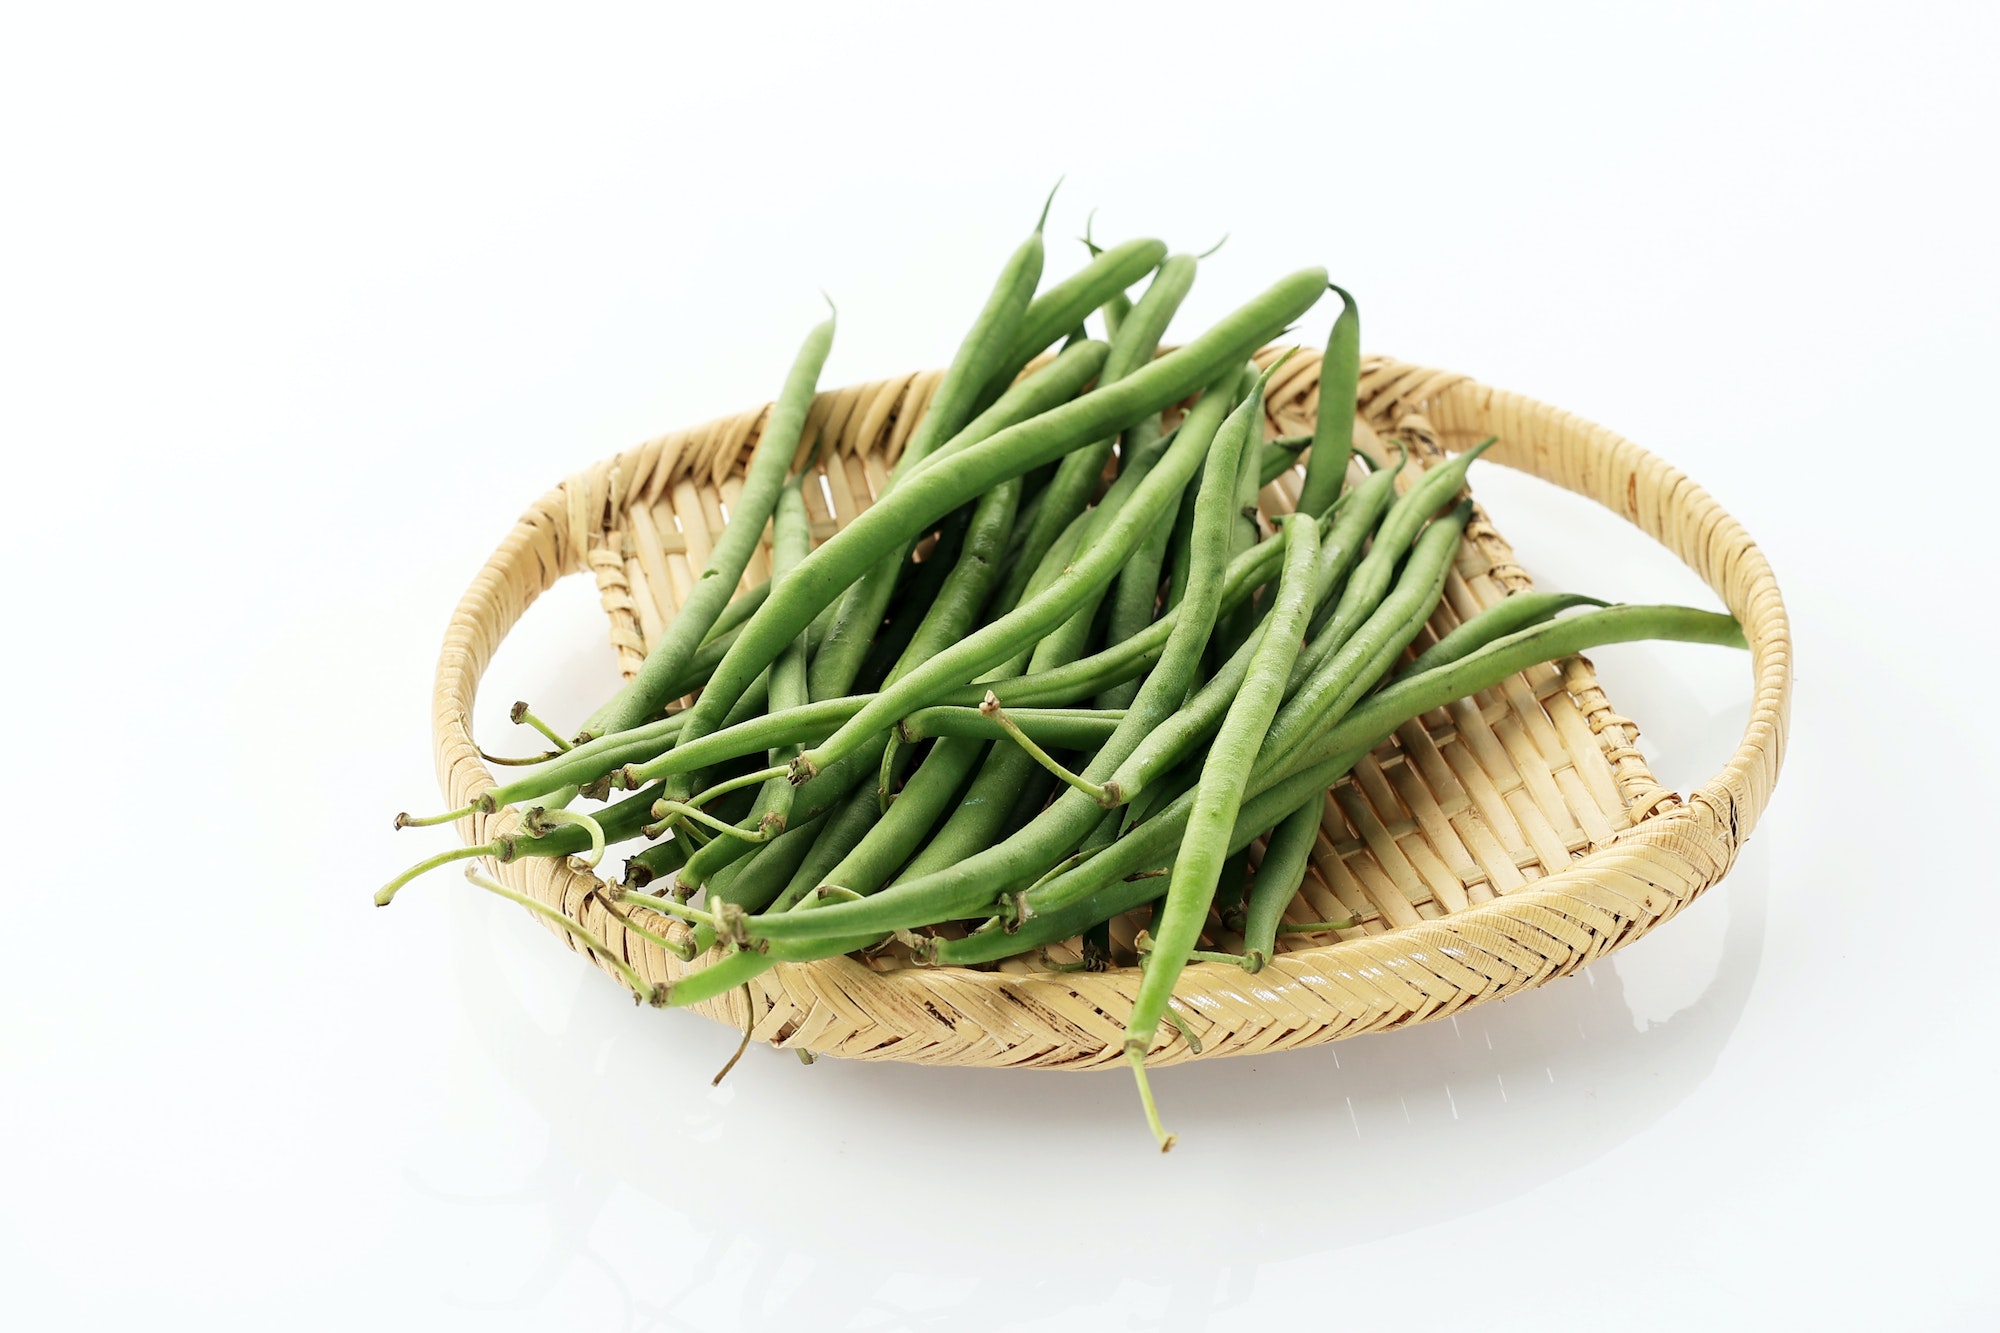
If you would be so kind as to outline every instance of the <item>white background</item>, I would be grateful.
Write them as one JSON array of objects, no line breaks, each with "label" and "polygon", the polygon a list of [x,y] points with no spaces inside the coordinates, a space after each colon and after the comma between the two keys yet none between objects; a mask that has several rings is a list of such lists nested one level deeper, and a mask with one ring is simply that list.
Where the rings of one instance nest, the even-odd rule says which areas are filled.
[{"label": "white background", "polygon": [[[1991,800],[1993,253],[1996,23],[1988,6],[1132,6],[787,7],[15,6],[0,38],[0,375],[6,456],[8,913],[0,937],[0,1321],[12,1327],[560,1329],[1983,1328],[1996,1320]],[[1796,618],[1795,738],[1773,808],[1723,890],[1589,973],[1446,1024],[1278,1057],[1175,1068],[1156,1081],[1180,1150],[1155,1156],[1123,1073],[1067,1076],[797,1062],[763,1049],[711,1091],[733,1035],[691,1016],[641,1011],[518,912],[441,874],[377,913],[371,889],[448,834],[389,832],[394,810],[434,805],[427,708],[437,638],[461,590],[521,508],[568,472],[655,433],[765,400],[829,290],[843,312],[829,385],[941,363],[1059,173],[1049,272],[1072,269],[1086,207],[1105,236],[1230,243],[1205,267],[1180,327],[1196,327],[1293,267],[1322,262],[1363,301],[1366,345],[1556,402],[1635,438],[1698,477],[1765,545]],[[1598,659],[1664,778],[1685,790],[1732,749],[1749,700],[1745,659],[1716,650],[1625,649]],[[1707,597],[1667,556],[1609,518],[1482,464],[1473,479],[1538,576],[1616,597]],[[511,741],[496,710],[520,693],[573,720],[614,678],[592,591],[573,580],[542,604],[491,675],[480,734]]]}]

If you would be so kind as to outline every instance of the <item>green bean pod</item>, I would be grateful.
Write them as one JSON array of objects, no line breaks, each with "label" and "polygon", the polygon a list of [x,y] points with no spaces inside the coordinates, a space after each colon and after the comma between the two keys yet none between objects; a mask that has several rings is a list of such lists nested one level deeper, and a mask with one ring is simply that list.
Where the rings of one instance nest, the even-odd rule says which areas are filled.
[{"label": "green bean pod", "polygon": [[[801,476],[785,487],[777,503],[773,524],[772,579],[784,578],[810,551],[810,518],[803,499]],[[774,712],[808,705],[807,668],[807,633],[803,631],[771,664],[767,689],[767,707]],[[680,873],[679,882],[687,888],[701,887],[719,870],[749,853],[757,844],[738,837],[718,837],[690,857]],[[781,776],[762,783],[748,816],[765,840],[785,830],[792,811],[795,788]],[[772,747],[767,753],[768,766],[787,765],[800,749],[795,742]]]},{"label": "green bean pod", "polygon": [[[1087,549],[1083,550],[1044,591],[944,651],[878,695],[826,741],[803,752],[794,763],[794,781],[804,781],[821,765],[839,758],[866,737],[888,727],[908,712],[937,701],[942,692],[1007,658],[1021,642],[1032,642],[1070,618],[1085,602],[1103,590],[1148,529],[1159,521],[1161,510],[1178,495],[1201,462],[1209,441],[1183,430],[1158,466],[1132,491],[1130,502],[1122,507]],[[1099,393],[1117,391],[1117,384]]]},{"label": "green bean pod", "polygon": [[[1143,1081],[1143,1063],[1176,984],[1206,920],[1228,850],[1223,845],[1234,826],[1260,746],[1281,701],[1292,659],[1298,655],[1311,609],[1318,536],[1313,520],[1295,513],[1284,520],[1285,561],[1276,599],[1242,690],[1236,695],[1208,753],[1166,896],[1154,930],[1154,945],[1137,990],[1125,1034],[1125,1051]],[[1172,1139],[1161,1133],[1163,1150]]]},{"label": "green bean pod", "polygon": [[[997,386],[1011,382],[1034,358],[1085,321],[1086,317],[1160,265],[1167,255],[1167,247],[1159,240],[1139,239],[1103,249],[1083,269],[1037,295],[1024,314],[1013,346],[994,381]],[[1186,390],[1191,394],[1200,382]]]},{"label": "green bean pod", "polygon": [[1417,675],[1434,667],[1451,662],[1498,639],[1554,617],[1564,611],[1580,607],[1602,608],[1611,604],[1599,599],[1579,594],[1528,590],[1505,598],[1470,618],[1440,639],[1402,670],[1399,675]]},{"label": "green bean pod", "polygon": [[[1007,715],[1010,721],[1039,743],[1052,748],[1073,749],[1095,749],[1109,739],[1126,715],[1124,710],[1067,709],[1013,709]],[[1011,734],[983,709],[956,706],[937,706],[919,710],[905,718],[897,727],[905,744],[943,737],[986,740],[1005,739]]]},{"label": "green bean pod", "polygon": [[[586,721],[577,739],[582,742],[631,727],[657,714],[675,695],[667,692],[701,645],[731,599],[777,503],[799,445],[821,371],[832,344],[836,320],[829,318],[809,334],[766,420],[729,523],[715,545],[698,581],[631,681]],[[757,664],[760,672],[781,645]],[[786,638],[787,643],[804,626],[800,624]]]},{"label": "green bean pod", "polygon": [[[921,844],[964,785],[988,747],[980,740],[945,740],[932,747],[911,782],[846,856],[828,873],[826,882],[856,894],[870,894],[889,880]],[[1036,590],[1053,581],[1072,557],[1088,526],[1081,518],[1064,533],[1036,571],[1029,586]],[[1022,651],[992,673],[1001,678],[1018,675],[1030,658]]]},{"label": "green bean pod", "polygon": [[1265,755],[1275,761],[1289,755],[1321,730],[1340,719],[1389,672],[1407,645],[1420,633],[1440,599],[1472,507],[1468,500],[1428,525],[1411,549],[1410,559],[1394,590],[1378,604],[1377,610],[1292,692],[1265,736]]},{"label": "green bean pod", "polygon": [[[1064,457],[1044,492],[1022,550],[1022,562],[1004,585],[1000,606],[1010,608],[1019,597],[1028,574],[1057,533],[1090,503],[1116,443],[1116,436],[1109,436]],[[1121,322],[1102,373],[1099,384],[1113,384],[1153,360],[1161,337],[1193,284],[1197,262],[1189,255],[1173,255],[1163,261],[1143,296]]]},{"label": "green bean pod", "polygon": [[1312,669],[1370,614],[1392,583],[1398,565],[1427,520],[1463,487],[1466,470],[1495,440],[1489,439],[1425,472],[1388,510],[1369,549],[1346,584],[1323,633],[1316,634],[1314,648],[1301,662],[1303,669]]},{"label": "green bean pod", "polygon": [[[1740,627],[1731,617],[1679,606],[1614,606],[1536,625],[1444,666],[1396,682],[1370,697],[1281,766],[1259,759],[1250,782],[1251,799],[1245,803],[1229,840],[1229,851],[1239,849],[1338,781],[1352,766],[1409,720],[1495,685],[1532,666],[1610,644],[1651,639],[1747,647]],[[1014,931],[998,929],[956,941],[939,941],[930,958],[939,965],[969,965],[999,959],[1075,936],[1090,925],[1142,905],[1158,892],[1149,880],[1127,878],[1173,864],[1193,798],[1186,794],[1097,855],[1024,894],[1022,920]],[[820,924],[839,926],[836,918]]]},{"label": "green bean pod", "polygon": [[[1104,322],[1108,339],[1115,336],[1123,321],[1131,312],[1132,302],[1123,290],[1119,290],[1106,299],[1099,307],[1099,312]],[[1104,249],[1096,244],[1091,234],[1091,223],[1094,211],[1086,220],[1085,236],[1081,239],[1094,260],[1104,253]]]},{"label": "green bean pod", "polygon": [[1275,952],[1278,927],[1286,906],[1297,896],[1319,835],[1326,806],[1325,794],[1317,792],[1279,822],[1269,835],[1265,855],[1251,883],[1244,911],[1244,968],[1251,973],[1260,972]]},{"label": "green bean pod", "polygon": [[[1011,257],[940,381],[893,469],[884,493],[891,493],[939,446],[955,436],[975,417],[980,396],[1009,350],[1040,279],[1044,254],[1040,223]],[[841,610],[812,664],[811,691],[816,700],[848,694],[881,624],[914,536],[882,555],[844,591]]]},{"label": "green bean pod", "polygon": [[1218,376],[1310,308],[1324,287],[1324,271],[1312,269],[1290,276],[1195,339],[1131,375],[962,451],[950,467],[923,470],[892,490],[810,554],[771,594],[745,626],[690,711],[682,742],[709,734],[778,651],[858,574],[953,509],[1009,477],[1018,476],[1177,401]]},{"label": "green bean pod", "polygon": [[[1248,436],[1248,411],[1234,406],[1228,393],[1204,393],[1180,428],[1179,439],[1192,438],[1204,456],[1200,495],[1199,552],[1194,568],[1193,597],[1152,629],[1167,628],[1164,650],[1123,720],[1086,769],[1085,777],[1101,782],[1160,723],[1181,707],[1188,679],[1211,632],[1221,599],[1214,594],[1222,581],[1237,467]],[[828,904],[819,911],[835,915],[802,923],[766,914],[750,925],[760,934],[811,933],[830,920],[841,936],[886,931],[951,919],[1041,876],[1104,819],[1104,811],[1087,794],[1067,790],[1021,833],[936,872],[902,882],[863,902]]]},{"label": "green bean pod", "polygon": [[1299,509],[1316,513],[1333,503],[1342,490],[1353,448],[1353,433],[1357,407],[1360,354],[1358,306],[1350,294],[1336,285],[1331,288],[1340,298],[1343,306],[1333,325],[1322,357],[1315,427],[1298,505]]}]

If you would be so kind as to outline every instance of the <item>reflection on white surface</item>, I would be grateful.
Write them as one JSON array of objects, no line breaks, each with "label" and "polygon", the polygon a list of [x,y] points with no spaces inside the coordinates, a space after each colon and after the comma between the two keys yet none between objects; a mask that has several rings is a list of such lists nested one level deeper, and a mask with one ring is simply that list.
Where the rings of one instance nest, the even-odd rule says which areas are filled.
[{"label": "reflection on white surface", "polygon": [[[1667,1116],[1708,1076],[1742,1013],[1763,953],[1768,864],[1754,842],[1725,887],[1649,938],[1569,979],[1441,1022],[1280,1056],[1192,1064],[1159,1072],[1158,1093],[1183,1146],[1163,1160],[1152,1152],[1123,1070],[1079,1074],[919,1068],[830,1061],[802,1068],[790,1054],[758,1048],[719,1091],[704,1076],[734,1038],[705,1020],[633,1009],[612,985],[514,913],[465,898],[457,959],[468,1036],[491,1066],[463,1073],[458,1096],[514,1101],[509,1136],[520,1152],[506,1187],[489,1193],[453,1183],[487,1176],[456,1143],[430,1144],[410,1187],[464,1211],[457,1225],[546,1238],[447,1294],[467,1306],[529,1311],[580,1302],[624,1328],[795,1328],[807,1309],[832,1328],[1011,1328],[1026,1307],[1057,1317],[1101,1304],[1122,1284],[1128,1305],[1175,1310],[1174,1328],[1247,1299],[1264,1264],[1323,1254],[1482,1210],[1578,1168]],[[1104,1280],[1069,1262],[1086,1236]],[[1023,1301],[1024,1272],[1053,1273]]]},{"label": "reflection on white surface", "polygon": [[[1298,1261],[1337,1266],[1344,1252],[1503,1205],[1616,1149],[1672,1113],[1712,1072],[1751,995],[1763,953],[1769,859],[1758,837],[1720,888],[1641,941],[1570,978],[1439,1022],[1298,1052],[1176,1066],[1154,1076],[1163,1112],[1181,1145],[1164,1160],[1151,1149],[1127,1074],[945,1069],[828,1060],[806,1069],[789,1053],[756,1047],[721,1090],[708,1085],[736,1036],[696,1016],[635,1009],[623,992],[513,907],[458,893],[449,932],[465,1028],[451,1094],[438,1119],[453,1131],[414,1146],[410,1203],[435,1226],[514,1239],[491,1253],[461,1244],[439,1298],[485,1320],[588,1310],[588,1326],[634,1329],[823,1327],[993,1329],[1116,1316],[1124,1327],[1193,1328],[1256,1299],[1264,1270]],[[1647,726],[1640,741],[1657,773],[1682,789],[1711,775],[1739,739],[1748,701],[1745,658],[1719,650],[1636,644],[1594,656],[1613,700]],[[494,663],[475,718],[482,736],[506,736],[505,704],[524,689],[559,713],[584,709],[604,665],[542,646],[586,641],[600,617],[589,580],[567,579],[537,604]],[[1603,515],[1595,567],[1536,570],[1552,586],[1613,582],[1633,597],[1690,597],[1682,574],[1630,576],[1660,563],[1646,539]],[[1536,482],[1479,464],[1475,479],[1504,528],[1514,513],[1540,531],[1579,521],[1590,506]]]}]

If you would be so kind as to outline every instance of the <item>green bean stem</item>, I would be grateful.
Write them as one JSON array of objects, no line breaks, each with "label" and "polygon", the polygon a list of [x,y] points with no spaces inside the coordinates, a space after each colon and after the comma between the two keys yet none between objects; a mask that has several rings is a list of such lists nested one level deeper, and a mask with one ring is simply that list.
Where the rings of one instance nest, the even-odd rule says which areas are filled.
[{"label": "green bean stem", "polygon": [[624,959],[611,950],[594,932],[551,906],[479,874],[476,870],[468,869],[466,879],[474,885],[526,908],[559,926],[586,949],[604,960],[625,982],[633,994],[635,1003],[645,1002],[659,1008],[667,1003],[667,987],[649,986]]}]

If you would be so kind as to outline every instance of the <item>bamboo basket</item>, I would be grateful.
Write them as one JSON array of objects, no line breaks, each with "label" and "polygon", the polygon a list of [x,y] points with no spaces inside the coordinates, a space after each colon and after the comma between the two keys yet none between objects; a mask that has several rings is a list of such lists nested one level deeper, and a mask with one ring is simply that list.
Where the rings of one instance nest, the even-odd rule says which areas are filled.
[{"label": "bamboo basket", "polygon": [[[1544,666],[1406,726],[1331,790],[1312,865],[1288,921],[1357,920],[1338,935],[1280,936],[1280,953],[1256,976],[1219,962],[1191,964],[1177,989],[1176,1008],[1208,1057],[1280,1050],[1434,1020],[1559,978],[1647,933],[1723,878],[1768,801],[1782,760],[1792,679],[1788,620],[1769,565],[1741,527],[1690,479],[1628,441],[1566,413],[1456,375],[1373,357],[1363,364],[1357,445],[1376,454],[1393,438],[1425,464],[1496,434],[1488,459],[1547,480],[1611,508],[1676,553],[1720,595],[1749,637],[1755,688],[1744,739],[1721,772],[1685,796],[1663,788],[1636,747],[1637,727],[1613,708],[1583,657]],[[498,644],[538,595],[564,575],[587,570],[596,580],[622,669],[629,677],[704,563],[766,413],[765,407],[651,440],[570,478],[531,506],[476,579],[451,618],[435,682],[434,741],[440,781],[453,807],[495,785],[468,728],[476,687]],[[847,1058],[984,1066],[1092,1068],[1117,1060],[1139,972],[890,968],[843,958],[773,968],[751,984],[755,1039]],[[800,457],[824,437],[824,489],[805,488],[819,541],[869,505],[939,381],[934,370],[818,395]],[[554,859],[490,866],[501,880],[584,923],[649,982],[671,981],[690,966],[622,928],[596,895],[607,885]],[[1431,630],[1437,633],[1530,583],[1483,512],[1475,515]],[[1303,351],[1269,385],[1266,430],[1273,435],[1309,431],[1317,405],[1319,356]],[[508,810],[459,822],[468,844],[508,831],[517,818]],[[1167,1023],[1148,1062],[1170,1064],[1196,1054]],[[1294,471],[1264,490],[1267,513],[1291,510],[1300,478]],[[698,1010],[739,1028],[746,1021],[740,989]],[[769,576],[767,547],[750,564],[745,585]]]}]

